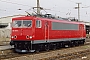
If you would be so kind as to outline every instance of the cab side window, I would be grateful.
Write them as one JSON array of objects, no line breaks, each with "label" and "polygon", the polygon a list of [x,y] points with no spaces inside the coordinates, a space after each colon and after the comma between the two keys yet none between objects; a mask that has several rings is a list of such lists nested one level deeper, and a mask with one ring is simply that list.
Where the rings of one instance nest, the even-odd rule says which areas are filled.
[{"label": "cab side window", "polygon": [[42,26],[41,20],[36,20],[36,28],[41,28],[41,24]]}]

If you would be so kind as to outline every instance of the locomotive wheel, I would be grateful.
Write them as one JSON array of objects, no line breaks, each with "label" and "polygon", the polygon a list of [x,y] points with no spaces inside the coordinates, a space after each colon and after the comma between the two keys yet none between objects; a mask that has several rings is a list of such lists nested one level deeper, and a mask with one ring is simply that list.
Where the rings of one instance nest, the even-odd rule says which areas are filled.
[{"label": "locomotive wheel", "polygon": [[75,46],[73,41],[70,42],[70,47],[74,47]]},{"label": "locomotive wheel", "polygon": [[37,53],[41,51],[38,49],[34,52],[38,52]]},{"label": "locomotive wheel", "polygon": [[79,45],[84,45],[84,41],[80,41]]},{"label": "locomotive wheel", "polygon": [[53,50],[56,50],[56,44],[53,44]]},{"label": "locomotive wheel", "polygon": [[81,45],[84,45],[84,41],[81,41]]},{"label": "locomotive wheel", "polygon": [[37,49],[34,51],[38,53],[39,52],[40,52],[39,46],[38,49]]},{"label": "locomotive wheel", "polygon": [[57,50],[58,49],[60,48],[60,44],[58,42],[56,45]]},{"label": "locomotive wheel", "polygon": [[45,50],[48,51],[49,51],[49,45],[45,45]]},{"label": "locomotive wheel", "polygon": [[62,48],[62,43],[59,43],[59,48]]},{"label": "locomotive wheel", "polygon": [[79,46],[78,42],[79,43],[80,42],[76,41],[75,42],[75,46]]},{"label": "locomotive wheel", "polygon": [[36,53],[40,52],[41,47],[39,46],[41,45],[36,45],[35,48],[35,52],[38,52]]}]

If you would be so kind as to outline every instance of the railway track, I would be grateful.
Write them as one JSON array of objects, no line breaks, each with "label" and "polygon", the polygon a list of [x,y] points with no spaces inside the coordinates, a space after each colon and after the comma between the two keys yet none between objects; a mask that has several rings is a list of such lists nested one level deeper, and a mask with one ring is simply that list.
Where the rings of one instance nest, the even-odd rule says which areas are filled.
[{"label": "railway track", "polygon": [[82,57],[90,54],[90,50],[83,50],[85,51],[73,52],[75,53],[63,54],[64,55],[58,54],[57,56],[53,56],[48,58],[38,59],[41,60],[71,60],[77,58],[81,58]]},{"label": "railway track", "polygon": [[[12,49],[8,49],[8,50],[2,50],[2,51],[0,51],[0,59],[9,59],[9,58],[21,57],[21,56],[28,56],[28,55],[32,55],[32,54],[35,55],[36,54],[46,53],[47,51],[43,51],[38,53],[19,54],[14,52]],[[44,58],[39,60],[52,60],[57,58],[57,59],[60,58],[60,60],[64,60],[67,59],[67,58],[70,59],[70,58],[74,58],[75,57],[81,56],[87,53],[90,54],[90,50],[81,51],[81,52],[75,52],[70,54],[64,54],[64,55],[57,54],[57,56],[53,56],[48,58]],[[85,43],[85,45],[90,45],[90,43]],[[61,48],[60,50],[66,49],[66,48]],[[53,51],[53,50],[50,50],[49,52]],[[74,48],[74,47],[70,47],[70,48]],[[83,54],[81,54],[83,52]],[[68,49],[68,48],[67,48]]]},{"label": "railway track", "polygon": [[25,54],[21,55],[19,54],[14,52],[13,49],[7,49],[9,50],[4,50],[0,51],[0,59],[5,59],[17,57],[22,56]]}]

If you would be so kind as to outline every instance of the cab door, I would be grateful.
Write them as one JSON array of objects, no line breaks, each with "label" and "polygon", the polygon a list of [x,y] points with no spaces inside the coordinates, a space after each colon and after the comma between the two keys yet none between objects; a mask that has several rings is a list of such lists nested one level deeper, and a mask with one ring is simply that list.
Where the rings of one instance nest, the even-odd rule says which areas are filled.
[{"label": "cab door", "polygon": [[80,37],[83,38],[83,33],[84,25],[81,24],[80,27]]},{"label": "cab door", "polygon": [[42,40],[43,38],[44,33],[43,35],[42,23],[42,20],[38,19],[36,20],[35,21],[35,40]]},{"label": "cab door", "polygon": [[45,21],[45,41],[48,42],[49,40],[49,22],[47,21]]}]

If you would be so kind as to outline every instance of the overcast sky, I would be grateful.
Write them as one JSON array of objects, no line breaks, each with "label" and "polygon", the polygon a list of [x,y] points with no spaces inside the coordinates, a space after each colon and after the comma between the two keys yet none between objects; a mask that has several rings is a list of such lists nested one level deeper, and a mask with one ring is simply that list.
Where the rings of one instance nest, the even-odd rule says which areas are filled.
[{"label": "overcast sky", "polygon": [[[80,20],[83,21],[89,21],[90,23],[90,1],[88,0],[40,0],[40,6],[46,9],[50,9],[45,11],[47,11],[47,12],[52,14],[55,15],[59,15],[61,17],[65,17],[65,18],[69,17],[73,17],[78,18],[78,10],[73,8],[78,6],[77,5],[76,3],[81,3],[80,6]],[[36,0],[0,0],[0,17],[10,16],[15,15],[21,14],[25,14],[25,11],[29,11],[30,13],[29,9],[31,9],[31,8],[36,6]],[[44,11],[40,11],[44,13],[46,12]],[[86,7],[87,8],[82,8],[82,7]],[[23,10],[18,10],[18,9],[22,9]]]}]

